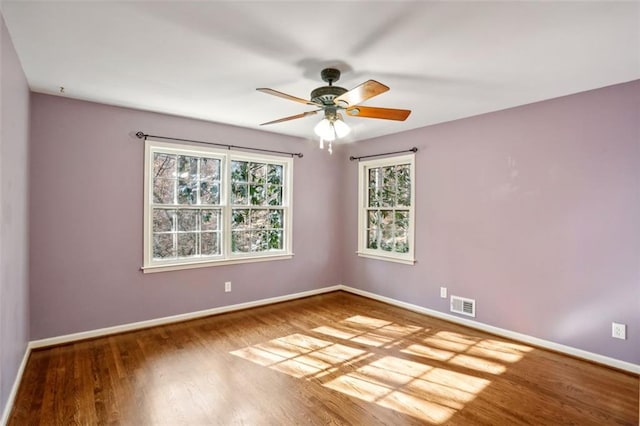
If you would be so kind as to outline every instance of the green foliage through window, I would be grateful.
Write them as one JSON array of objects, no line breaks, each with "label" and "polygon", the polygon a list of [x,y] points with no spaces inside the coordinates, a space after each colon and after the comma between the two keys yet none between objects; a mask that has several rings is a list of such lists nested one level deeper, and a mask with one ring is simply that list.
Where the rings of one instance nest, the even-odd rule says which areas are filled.
[{"label": "green foliage through window", "polygon": [[232,239],[232,252],[239,253],[260,252],[283,249],[283,234],[282,230],[284,221],[283,198],[283,169],[281,165],[259,162],[231,161],[231,171]]}]

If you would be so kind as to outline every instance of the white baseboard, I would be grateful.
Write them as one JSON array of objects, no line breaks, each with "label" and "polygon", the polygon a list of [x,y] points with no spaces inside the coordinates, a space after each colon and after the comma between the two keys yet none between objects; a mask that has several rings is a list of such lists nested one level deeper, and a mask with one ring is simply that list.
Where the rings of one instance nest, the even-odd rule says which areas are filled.
[{"label": "white baseboard", "polygon": [[336,285],[313,290],[238,304],[225,306],[187,313],[138,322],[87,331],[31,341],[28,346],[32,349],[57,345],[114,334],[189,320],[224,313],[282,302],[316,295],[336,291],[341,289],[341,285]]},{"label": "white baseboard", "polygon": [[342,285],[338,287],[342,290],[358,295],[383,302],[412,311],[448,321],[518,341],[569,355],[636,374],[640,374],[640,365],[635,364],[568,346],[490,325],[441,312],[376,294],[348,286]]},{"label": "white baseboard", "polygon": [[0,419],[0,425],[4,426],[8,423],[9,416],[13,408],[15,399],[20,385],[22,381],[22,376],[23,376],[28,359],[31,352],[31,348],[29,344],[25,349],[25,353],[23,357],[15,378],[14,382],[5,405],[2,415]]}]

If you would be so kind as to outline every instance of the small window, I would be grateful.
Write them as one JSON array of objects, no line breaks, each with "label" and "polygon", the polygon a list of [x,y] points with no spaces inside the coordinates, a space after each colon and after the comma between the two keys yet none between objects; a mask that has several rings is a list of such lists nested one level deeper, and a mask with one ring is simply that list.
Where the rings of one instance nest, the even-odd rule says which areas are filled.
[{"label": "small window", "polygon": [[414,155],[403,156],[359,162],[359,231],[358,254],[361,256],[412,264],[414,263]]},{"label": "small window", "polygon": [[287,258],[291,257],[291,189],[292,159],[180,145],[148,140],[146,144],[144,270],[151,271],[181,269],[192,267]]}]

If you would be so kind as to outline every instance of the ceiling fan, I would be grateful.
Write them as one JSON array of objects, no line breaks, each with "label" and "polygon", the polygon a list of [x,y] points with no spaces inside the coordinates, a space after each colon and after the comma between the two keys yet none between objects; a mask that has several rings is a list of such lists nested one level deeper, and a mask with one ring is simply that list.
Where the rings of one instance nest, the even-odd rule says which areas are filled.
[{"label": "ceiling fan", "polygon": [[348,126],[344,123],[341,112],[345,112],[349,116],[403,121],[411,114],[410,110],[361,106],[362,102],[389,90],[389,87],[375,80],[369,80],[350,90],[332,84],[340,79],[340,70],[333,68],[326,68],[321,71],[321,78],[329,85],[316,88],[311,92],[309,100],[293,96],[268,88],[257,88],[258,91],[307,105],[317,107],[317,109],[263,123],[260,125],[268,125],[296,119],[316,114],[323,110],[325,118],[316,126],[315,131],[321,138],[321,147],[323,139],[330,142],[346,135],[349,130]]}]

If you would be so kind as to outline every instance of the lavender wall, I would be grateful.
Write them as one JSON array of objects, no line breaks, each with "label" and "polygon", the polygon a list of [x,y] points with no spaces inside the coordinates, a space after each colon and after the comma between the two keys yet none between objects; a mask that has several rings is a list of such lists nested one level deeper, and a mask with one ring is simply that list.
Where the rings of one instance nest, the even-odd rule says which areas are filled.
[{"label": "lavender wall", "polygon": [[[31,213],[31,339],[38,339],[295,293],[338,284],[341,278],[340,257],[329,249],[338,239],[335,231],[340,200],[337,196],[339,165],[308,142],[295,138],[223,125],[39,94],[32,94]],[[143,181],[143,143],[131,135],[138,129],[147,133],[273,149],[303,152],[304,158],[294,160],[294,259],[149,274],[139,272],[142,260]],[[233,290],[230,294],[223,291],[224,281],[233,281]]]},{"label": "lavender wall", "polygon": [[[347,155],[358,155],[419,147],[416,159],[416,265],[410,266],[360,258],[353,254],[356,249],[357,165],[347,165],[343,198],[348,232],[343,240],[346,257],[344,283],[367,291],[448,313],[447,300],[439,298],[439,286],[448,287],[450,294],[477,299],[477,321],[630,362],[640,364],[640,81],[628,83],[350,145]],[[611,321],[627,323],[627,341],[611,338]]]},{"label": "lavender wall", "polygon": [[[630,362],[640,363],[640,176],[640,82],[629,83],[341,147],[332,158],[309,142],[267,133],[45,95],[32,94],[31,161],[31,339],[39,339],[293,293],[340,283],[448,313],[446,300],[438,298],[439,286],[447,286],[451,294],[477,299],[477,321]],[[295,162],[294,259],[290,260],[142,275],[139,271],[142,253],[142,143],[130,135],[136,131],[288,150],[303,150],[305,157]],[[409,266],[356,257],[356,167],[347,156],[414,147],[421,148],[417,155],[416,244],[417,265]],[[627,341],[609,338],[611,320],[628,324]],[[224,294],[222,282],[232,280],[235,291]]]},{"label": "lavender wall", "polygon": [[0,64],[0,197],[0,392],[0,414],[4,411],[29,339],[27,228],[28,147],[29,111],[29,88],[3,19],[0,14],[1,59]]}]

